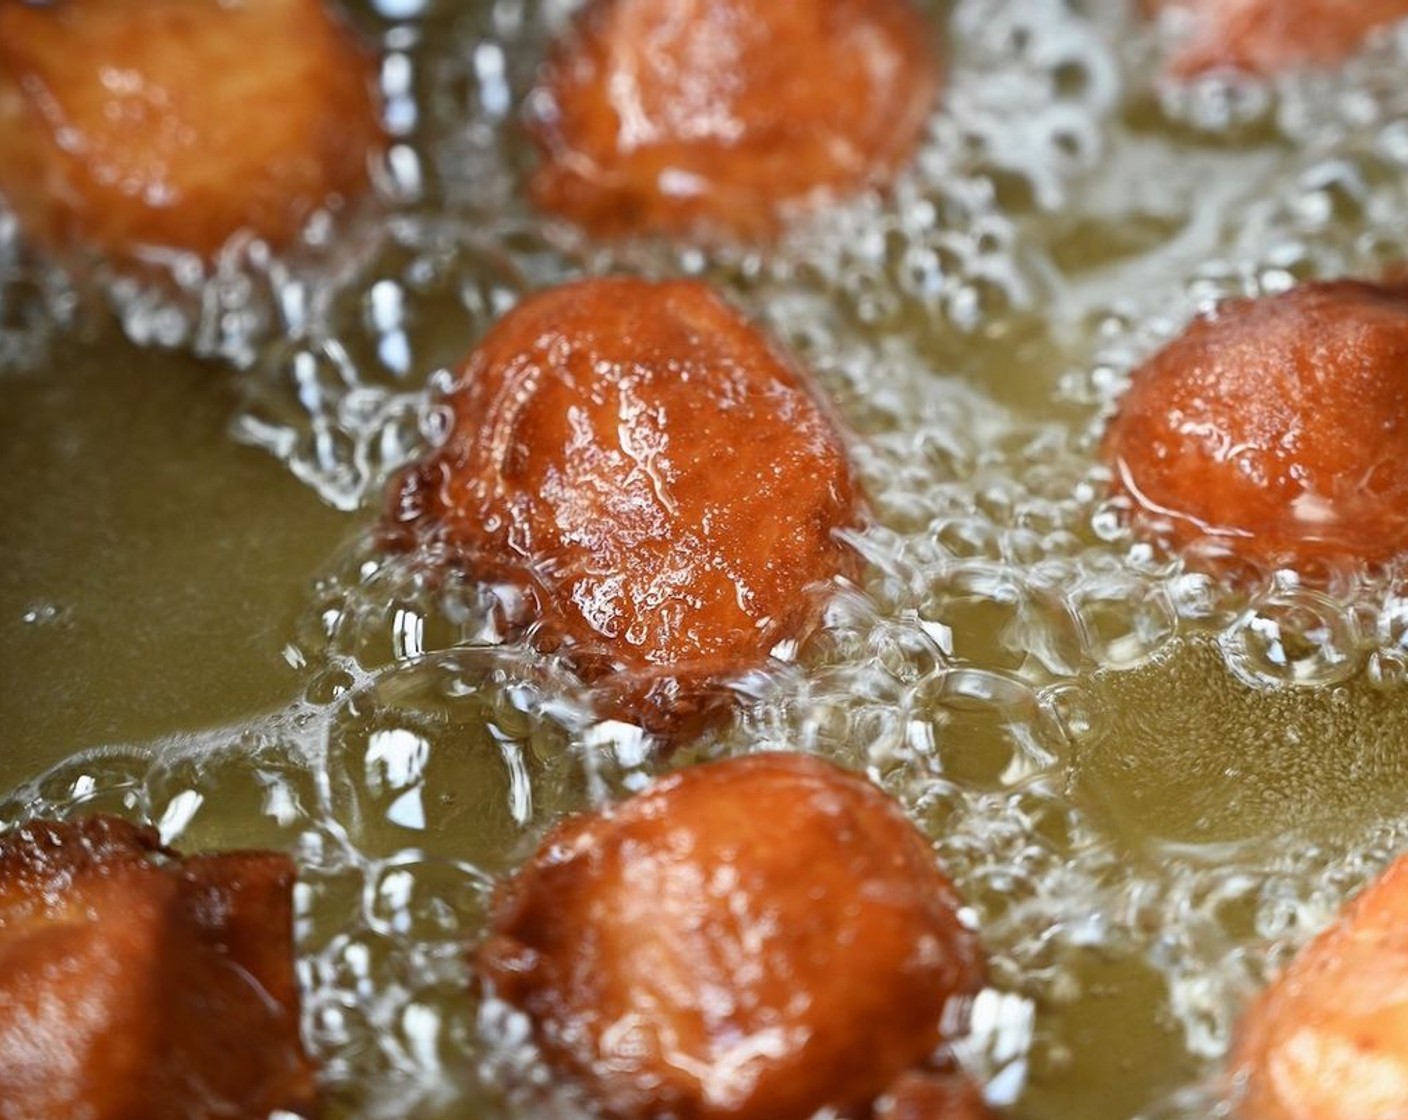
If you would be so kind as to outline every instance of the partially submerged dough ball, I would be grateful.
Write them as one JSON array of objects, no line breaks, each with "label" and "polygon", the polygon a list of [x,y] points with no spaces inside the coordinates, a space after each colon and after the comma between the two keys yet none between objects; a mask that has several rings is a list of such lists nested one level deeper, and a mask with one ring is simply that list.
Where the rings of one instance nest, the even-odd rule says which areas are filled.
[{"label": "partially submerged dough ball", "polygon": [[1238,1120],[1386,1120],[1403,1117],[1408,1109],[1408,859],[1402,858],[1346,908],[1332,927],[1307,946],[1246,1013],[1240,1028],[1231,1066],[1242,1088]]},{"label": "partially submerged dough ball", "polygon": [[371,162],[382,148],[373,60],[321,0],[60,0],[41,6],[0,1],[0,192],[33,240],[50,248],[83,248],[127,259],[162,250],[183,250],[210,257],[236,232],[246,231],[279,246],[293,240],[313,211],[366,190]]},{"label": "partially submerged dough ball", "polygon": [[934,30],[906,0],[592,0],[554,49],[535,96],[534,134],[543,158],[530,186],[538,206],[576,221],[594,235],[719,233],[746,238],[766,237],[793,211],[888,180],[911,157],[937,99],[941,75]]},{"label": "partially submerged dough ball", "polygon": [[314,1074],[299,1037],[299,1003],[292,957],[292,888],[295,873],[288,857],[267,852],[233,852],[181,858],[160,847],[155,831],[98,815],[65,823],[37,821],[14,828],[0,838],[0,1120],[262,1120],[279,1108],[311,1116],[316,1106]]},{"label": "partially submerged dough ball", "polygon": [[639,1120],[665,1115],[704,1120],[804,1120],[823,1107],[862,1117],[876,1099],[898,1085],[911,1107],[976,1108],[972,1092],[937,1088],[925,1097],[909,1082],[962,1020],[962,1002],[981,988],[985,967],[976,936],[958,920],[959,902],[926,841],[895,801],[862,777],[815,758],[788,754],[764,754],[699,766],[663,779],[627,802],[559,825],[500,894],[476,965],[494,994],[527,1013],[547,1060],[584,1087],[609,1117]]},{"label": "partially submerged dough ball", "polygon": [[717,682],[765,663],[776,645],[803,637],[818,613],[816,586],[858,569],[857,556],[835,534],[858,519],[858,502],[842,441],[802,374],[714,292],[701,283],[598,279],[562,286],[529,298],[499,322],[470,357],[447,401],[454,420],[448,441],[404,474],[392,490],[390,521],[406,536],[448,545],[467,569],[486,580],[507,580],[532,592],[539,611],[538,644],[561,647],[587,679],[600,682],[621,713],[657,730],[677,726],[724,704]]},{"label": "partially submerged dough ball", "polygon": [[1103,447],[1119,488],[1132,497],[1137,523],[1179,545],[1210,539],[1239,559],[1267,567],[1342,560],[1382,562],[1408,549],[1408,285],[1338,281],[1308,283],[1272,297],[1230,300],[1196,321],[1137,370],[1106,435]]},{"label": "partially submerged dough ball", "polygon": [[1152,12],[1170,11],[1182,26],[1183,36],[1168,64],[1172,74],[1183,77],[1219,70],[1237,71],[1265,76],[1302,67],[1336,65],[1357,51],[1374,31],[1408,17],[1408,0],[1145,0]]}]

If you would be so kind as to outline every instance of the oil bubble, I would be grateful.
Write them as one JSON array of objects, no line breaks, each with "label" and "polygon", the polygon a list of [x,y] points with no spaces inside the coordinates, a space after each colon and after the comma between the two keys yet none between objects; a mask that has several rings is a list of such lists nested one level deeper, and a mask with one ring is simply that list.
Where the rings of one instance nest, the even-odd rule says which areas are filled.
[{"label": "oil bubble", "polygon": [[345,698],[329,731],[329,759],[335,812],[360,852],[390,856],[405,849],[466,863],[492,874],[522,855],[541,825],[540,802],[561,806],[580,779],[566,729],[545,719],[521,720],[516,716],[546,707],[549,695],[568,693],[565,681],[553,682],[550,668],[521,654],[466,650],[449,652],[383,672],[370,686]]},{"label": "oil bubble", "polygon": [[1220,641],[1230,667],[1247,683],[1272,687],[1288,685],[1323,687],[1348,680],[1361,668],[1360,640],[1352,620],[1336,602],[1317,592],[1302,590],[1282,593],[1275,590],[1250,606],[1223,635]]}]

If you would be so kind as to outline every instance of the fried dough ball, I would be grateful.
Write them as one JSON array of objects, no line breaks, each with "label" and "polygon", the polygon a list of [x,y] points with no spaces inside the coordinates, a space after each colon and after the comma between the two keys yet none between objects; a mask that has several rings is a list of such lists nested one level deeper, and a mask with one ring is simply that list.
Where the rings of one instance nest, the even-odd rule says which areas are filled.
[{"label": "fried dough ball", "polygon": [[554,50],[538,88],[534,134],[543,159],[530,185],[538,206],[573,220],[598,237],[647,232],[674,234],[719,233],[747,239],[765,237],[792,211],[887,180],[912,155],[936,101],[942,75],[932,30],[906,0],[592,0]]},{"label": "fried dough ball", "polygon": [[1320,560],[1347,559],[1379,563],[1408,548],[1408,285],[1337,281],[1305,284],[1276,296],[1226,301],[1212,315],[1198,319],[1136,372],[1105,437],[1104,451],[1120,486],[1135,498],[1137,519],[1184,545],[1203,536],[1221,537],[1239,559],[1264,565],[1305,565]]},{"label": "fried dough ball", "polygon": [[923,1066],[944,1040],[945,1007],[979,990],[985,969],[977,938],[957,918],[958,901],[925,839],[891,798],[860,776],[818,759],[793,754],[761,754],[687,769],[657,782],[645,792],[615,807],[569,820],[556,829],[499,896],[476,964],[492,993],[527,1013],[546,1059],[583,1086],[610,1117],[626,1120],[671,1116],[699,1120],[803,1120],[825,1106],[858,1117],[899,1078]]},{"label": "fried dough ball", "polygon": [[1246,1089],[1238,1115],[1243,1120],[1398,1120],[1408,1114],[1408,858],[1402,858],[1346,908],[1334,925],[1313,941],[1258,999],[1242,1020],[1233,1065]]},{"label": "fried dough ball", "polygon": [[248,231],[278,246],[291,241],[318,207],[359,194],[368,186],[369,162],[383,145],[373,89],[374,62],[320,0],[59,0],[44,6],[0,0],[0,191],[31,238],[52,249],[82,247],[129,259],[152,249],[187,250],[209,258],[237,231]]},{"label": "fried dough ball", "polygon": [[1302,67],[1336,65],[1357,51],[1373,31],[1408,17],[1408,0],[1148,0],[1147,5],[1154,13],[1175,9],[1187,24],[1187,36],[1170,61],[1170,73],[1185,78],[1214,70],[1236,70],[1264,76]]},{"label": "fried dough ball", "polygon": [[181,858],[161,848],[155,831],[101,815],[63,823],[33,821],[0,837],[0,1120],[261,1120],[278,1108],[311,1115],[316,1103],[313,1072],[299,1039],[297,991],[292,959],[292,865],[286,856],[261,852],[234,852]]},{"label": "fried dough ball", "polygon": [[834,535],[857,518],[857,499],[840,437],[800,373],[724,301],[701,283],[598,279],[556,288],[528,299],[497,324],[469,359],[448,401],[455,420],[447,443],[405,473],[392,489],[391,521],[412,536],[447,543],[472,573],[528,588],[540,609],[539,645],[561,645],[586,679],[600,681],[612,709],[655,730],[680,730],[725,704],[717,682],[764,663],[777,643],[801,636],[817,615],[811,585],[858,570],[857,556]]}]

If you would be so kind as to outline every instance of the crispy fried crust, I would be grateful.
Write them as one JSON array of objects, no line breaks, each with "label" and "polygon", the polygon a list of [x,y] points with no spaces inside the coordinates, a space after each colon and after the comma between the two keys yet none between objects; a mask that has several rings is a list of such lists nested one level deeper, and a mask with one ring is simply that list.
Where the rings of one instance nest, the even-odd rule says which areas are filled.
[{"label": "crispy fried crust", "polygon": [[374,62],[320,0],[247,0],[237,5],[210,0],[66,0],[42,7],[0,0],[0,190],[31,237],[50,248],[82,246],[122,258],[155,248],[188,250],[209,257],[233,234],[244,229],[280,246],[293,238],[312,211],[332,200],[359,195],[368,185],[369,162],[383,145],[373,92]]},{"label": "crispy fried crust", "polygon": [[1231,1069],[1246,1087],[1237,1116],[1245,1120],[1392,1120],[1403,1116],[1408,1095],[1408,859],[1400,858],[1382,878],[1357,897],[1328,930],[1310,944],[1249,1009],[1240,1027]]},{"label": "crispy fried crust", "polygon": [[391,522],[413,537],[444,541],[477,575],[526,585],[539,599],[541,645],[563,645],[586,677],[603,683],[623,714],[660,730],[677,728],[720,702],[711,690],[716,681],[763,663],[777,642],[804,634],[816,616],[814,584],[857,569],[855,554],[835,539],[835,530],[856,523],[858,500],[840,438],[801,374],[711,290],[700,283],[602,279],[569,285],[532,297],[504,318],[472,354],[448,400],[455,422],[448,443],[404,474],[392,489]]},{"label": "crispy fried crust", "polygon": [[1210,317],[1200,318],[1137,371],[1104,440],[1104,454],[1115,472],[1117,485],[1135,497],[1138,521],[1157,527],[1179,545],[1207,536],[1221,536],[1238,556],[1263,565],[1298,564],[1339,557],[1380,562],[1408,549],[1408,285],[1340,281],[1304,284],[1279,296],[1225,302]]},{"label": "crispy fried crust", "polygon": [[261,1120],[277,1108],[312,1116],[317,1105],[313,1069],[301,1046],[291,940],[293,867],[287,856],[260,852],[236,852],[183,858],[161,848],[154,830],[96,815],[64,823],[34,821],[0,836],[0,1086],[0,1120],[67,1120],[80,1115],[96,1120]]},{"label": "crispy fried crust", "polygon": [[530,187],[539,206],[578,222],[594,234],[720,232],[747,238],[768,236],[790,209],[886,180],[911,156],[937,98],[941,76],[932,30],[906,0],[596,0],[583,10],[570,33],[556,46],[539,86],[535,136],[543,158]]},{"label": "crispy fried crust", "polygon": [[789,754],[763,754],[694,768],[666,778],[622,805],[560,825],[501,894],[476,964],[495,994],[528,1012],[548,1060],[585,1085],[609,1116],[634,1120],[666,1114],[698,1120],[803,1120],[822,1106],[861,1115],[900,1075],[924,1065],[940,1042],[945,1005],[980,988],[985,968],[976,938],[957,918],[958,901],[925,839],[894,801],[861,777],[818,759]]}]

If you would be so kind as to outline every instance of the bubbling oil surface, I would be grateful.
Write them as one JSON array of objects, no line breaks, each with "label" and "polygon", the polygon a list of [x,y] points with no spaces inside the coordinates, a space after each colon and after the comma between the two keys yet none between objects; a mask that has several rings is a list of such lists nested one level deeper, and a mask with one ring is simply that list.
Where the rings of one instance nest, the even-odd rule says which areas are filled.
[{"label": "bubbling oil surface", "polygon": [[[962,0],[928,7],[950,42],[950,89],[913,166],[886,197],[864,197],[815,216],[768,250],[595,244],[528,209],[521,186],[531,157],[518,127],[537,61],[574,6],[564,0],[368,0],[355,13],[378,44],[392,147],[380,180],[381,206],[340,228],[317,222],[294,260],[236,243],[210,268],[179,261],[141,278],[69,273],[28,260],[0,215],[0,395],[21,410],[37,382],[70,387],[42,440],[74,474],[111,471],[129,485],[241,510],[268,482],[220,468],[261,447],[285,473],[278,508],[317,512],[259,546],[271,571],[294,564],[302,590],[290,615],[269,622],[281,669],[236,702],[174,705],[169,724],[117,743],[60,715],[71,693],[35,696],[53,731],[30,734],[0,821],[107,809],[152,822],[185,849],[241,845],[290,849],[301,865],[296,928],[307,1037],[340,1118],[582,1116],[583,1106],[535,1065],[524,1022],[474,992],[466,954],[484,926],[493,888],[564,814],[628,794],[666,767],[769,747],[813,751],[869,772],[925,827],[981,930],[994,968],[960,1055],[1012,1115],[1029,1120],[1198,1120],[1226,1109],[1216,1074],[1247,997],[1403,846],[1408,775],[1408,610],[1400,573],[1334,572],[1323,592],[1282,571],[1232,587],[1130,535],[1094,453],[1102,426],[1133,365],[1219,297],[1276,291],[1308,278],[1377,273],[1408,244],[1408,34],[1384,37],[1341,71],[1252,86],[1159,87],[1156,37],[1122,0]],[[831,595],[821,631],[768,671],[742,679],[737,721],[661,764],[638,728],[593,719],[588,694],[563,666],[506,637],[519,610],[425,556],[380,555],[369,537],[385,478],[444,427],[432,395],[489,325],[527,291],[586,273],[707,276],[812,367],[849,429],[874,521],[852,541],[870,562],[867,584]],[[29,658],[30,634],[75,607],[95,618],[100,661],[162,672],[93,575],[97,555],[137,556],[133,533],[159,536],[173,567],[147,581],[157,634],[280,600],[189,569],[205,607],[183,605],[170,583],[200,546],[161,534],[133,518],[112,539],[10,540],[6,566],[22,584],[36,557],[65,596],[8,595],[0,632],[3,659]],[[148,401],[171,460],[191,402],[238,389],[229,428],[196,462],[207,491],[130,464],[98,436],[106,405],[67,373],[69,348],[176,375],[182,349],[225,364]],[[99,710],[132,695],[131,675],[89,667],[82,687]],[[42,482],[8,471],[0,495],[28,511]],[[209,526],[237,563],[249,529],[235,517]],[[145,351],[108,349],[103,307]],[[329,546],[315,580],[304,582],[308,536]]]}]

